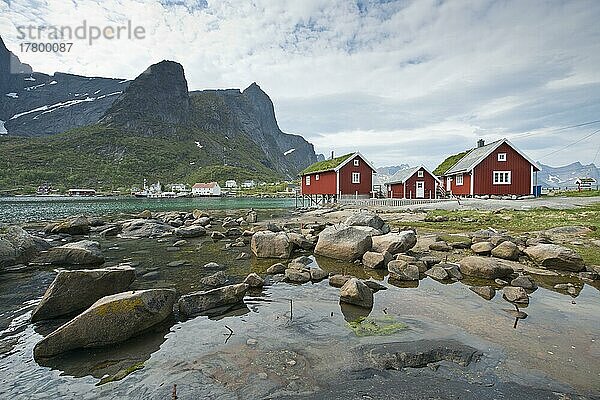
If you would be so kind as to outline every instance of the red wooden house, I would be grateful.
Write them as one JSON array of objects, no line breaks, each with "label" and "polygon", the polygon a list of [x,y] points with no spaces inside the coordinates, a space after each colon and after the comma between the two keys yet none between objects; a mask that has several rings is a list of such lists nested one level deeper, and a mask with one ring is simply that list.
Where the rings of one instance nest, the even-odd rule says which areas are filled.
[{"label": "red wooden house", "polygon": [[356,152],[312,164],[300,173],[301,179],[301,194],[315,200],[319,195],[323,201],[335,200],[344,195],[359,197],[363,198],[371,196],[373,189],[373,175],[376,171],[373,165],[360,153]]},{"label": "red wooden house", "polygon": [[423,166],[419,166],[402,170],[395,173],[386,184],[388,198],[420,199],[432,199],[437,198],[438,187],[442,183],[436,176]]},{"label": "red wooden house", "polygon": [[[506,139],[502,139],[486,145],[483,140],[478,140],[478,146],[459,157],[451,156],[436,169],[444,183],[446,191],[458,196],[493,195],[527,195],[534,194],[534,188],[537,184],[537,172],[541,170],[538,165]],[[441,166],[448,165],[448,161],[452,161],[449,168],[444,171],[440,171]]]}]

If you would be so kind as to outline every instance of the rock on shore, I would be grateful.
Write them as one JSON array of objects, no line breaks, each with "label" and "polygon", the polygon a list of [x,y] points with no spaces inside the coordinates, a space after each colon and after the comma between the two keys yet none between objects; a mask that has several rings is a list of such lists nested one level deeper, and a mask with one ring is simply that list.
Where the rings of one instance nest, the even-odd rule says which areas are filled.
[{"label": "rock on shore", "polygon": [[20,263],[26,263],[32,260],[41,252],[50,248],[50,244],[41,238],[31,235],[20,227],[16,226],[7,227],[6,233],[0,234],[0,268]]},{"label": "rock on shore", "polygon": [[102,298],[85,311],[41,340],[34,348],[34,357],[51,357],[73,349],[106,346],[124,341],[165,320],[172,312],[176,297],[176,291],[169,289],[152,289],[120,293]]},{"label": "rock on shore", "polygon": [[259,231],[252,236],[251,243],[251,250],[258,258],[276,258],[285,259],[290,258],[294,246],[287,233],[283,232]]},{"label": "rock on shore", "polygon": [[161,221],[148,219],[136,219],[122,223],[121,237],[126,238],[150,238],[159,237],[171,232],[175,229],[172,226]]},{"label": "rock on shore", "polygon": [[193,316],[218,307],[231,306],[242,302],[245,294],[249,287],[246,283],[230,285],[207,291],[201,291],[189,294],[181,297],[178,302],[179,308],[179,312],[185,316]]},{"label": "rock on shore", "polygon": [[344,284],[340,290],[340,301],[346,303],[356,305],[365,308],[372,308],[373,304],[373,293],[370,288],[357,278],[351,278]]},{"label": "rock on shore", "polygon": [[328,227],[322,231],[319,235],[315,250],[315,254],[331,258],[348,261],[353,261],[361,258],[365,253],[371,249],[372,243],[372,238],[368,231],[361,229],[362,227],[339,225],[334,225]]},{"label": "rock on shore", "polygon": [[45,293],[40,303],[33,312],[31,318],[32,322],[59,317],[87,308],[103,297],[122,292],[128,288],[135,278],[135,269],[130,267],[106,268],[108,269],[60,271]]},{"label": "rock on shore", "polygon": [[528,247],[524,250],[525,254],[538,264],[544,267],[559,270],[578,272],[585,270],[583,259],[578,253],[571,249],[553,244],[539,244],[531,247]]},{"label": "rock on shore", "polygon": [[45,264],[65,266],[82,265],[90,266],[103,264],[105,260],[104,256],[101,251],[99,243],[94,241],[84,240],[72,243],[69,243],[65,245],[52,248],[46,252],[37,257],[33,262],[40,264]]},{"label": "rock on shore", "polygon": [[405,253],[416,245],[417,239],[414,231],[404,231],[399,233],[390,233],[383,235],[372,237],[372,251],[382,253],[386,251],[393,255],[400,253]]},{"label": "rock on shore", "polygon": [[469,256],[462,259],[459,264],[461,273],[474,277],[489,279],[502,278],[506,277],[512,274],[514,270],[511,266],[509,261],[507,261],[491,257]]}]

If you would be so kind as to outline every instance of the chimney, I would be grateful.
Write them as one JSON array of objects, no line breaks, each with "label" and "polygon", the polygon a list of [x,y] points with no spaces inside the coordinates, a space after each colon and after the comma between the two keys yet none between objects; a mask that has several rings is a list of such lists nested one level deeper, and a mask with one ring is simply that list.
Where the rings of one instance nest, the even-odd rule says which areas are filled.
[{"label": "chimney", "polygon": [[479,148],[484,146],[485,145],[485,141],[483,139],[479,139],[477,142],[477,147]]},{"label": "chimney", "polygon": [[331,159],[334,159],[334,151],[331,151]]}]

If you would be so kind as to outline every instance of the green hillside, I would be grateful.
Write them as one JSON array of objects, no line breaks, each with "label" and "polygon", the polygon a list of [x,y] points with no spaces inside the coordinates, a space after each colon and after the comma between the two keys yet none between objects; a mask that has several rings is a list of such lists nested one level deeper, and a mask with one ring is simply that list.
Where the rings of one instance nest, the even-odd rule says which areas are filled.
[{"label": "green hillside", "polygon": [[[52,183],[55,188],[63,189],[81,187],[105,191],[122,189],[126,191],[135,185],[140,186],[145,177],[150,183],[159,180],[164,183],[190,183],[215,180],[222,183],[227,179],[253,179],[272,181],[282,178],[276,172],[269,168],[263,152],[247,137],[240,135],[234,140],[228,140],[220,135],[210,135],[198,130],[179,127],[175,134],[155,135],[148,137],[99,124],[73,130],[62,134],[40,138],[30,138],[6,137],[0,138],[0,193],[15,191],[19,193],[32,193],[39,184],[45,181]],[[195,142],[200,142],[201,149]]]}]

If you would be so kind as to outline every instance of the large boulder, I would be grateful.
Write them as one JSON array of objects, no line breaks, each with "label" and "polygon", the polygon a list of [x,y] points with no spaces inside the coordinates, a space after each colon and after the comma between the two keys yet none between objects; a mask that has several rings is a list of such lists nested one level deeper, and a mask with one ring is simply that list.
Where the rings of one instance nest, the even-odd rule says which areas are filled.
[{"label": "large boulder", "polygon": [[72,235],[84,235],[90,232],[90,223],[87,217],[83,216],[74,216],[66,219],[56,224],[52,224],[46,227],[46,232],[55,234],[60,233]]},{"label": "large boulder", "polygon": [[303,235],[296,233],[289,233],[287,234],[288,236],[290,241],[295,247],[306,250],[310,250],[314,249],[315,245],[316,244],[312,241],[308,239]]},{"label": "large boulder", "polygon": [[359,227],[342,225],[333,225],[323,230],[319,235],[316,247],[314,252],[316,254],[339,260],[352,261],[362,258],[365,253],[371,249],[372,243],[372,238],[369,233]]},{"label": "large boulder", "polygon": [[514,303],[525,304],[529,304],[529,297],[525,289],[521,287],[506,286],[502,290],[504,298],[508,301]]},{"label": "large boulder", "polygon": [[285,259],[290,258],[294,245],[290,240],[289,235],[284,232],[259,231],[252,236],[251,243],[251,250],[258,258],[276,258]]},{"label": "large boulder", "polygon": [[528,247],[524,250],[525,254],[538,264],[544,267],[559,270],[578,272],[585,270],[583,259],[578,253],[571,249],[553,244],[539,244],[531,247]]},{"label": "large boulder", "polygon": [[502,278],[511,275],[514,271],[509,262],[497,258],[476,256],[469,256],[462,259],[459,264],[460,266],[460,270],[463,274],[475,277],[489,279]]},{"label": "large boulder", "polygon": [[388,270],[390,274],[390,278],[397,279],[395,280],[412,281],[419,280],[419,270],[418,266],[409,263],[403,260],[395,260],[388,263]]},{"label": "large boulder", "polygon": [[438,266],[435,266],[430,269],[424,272],[424,274],[434,279],[442,281],[442,280],[446,280],[450,277],[447,271],[442,267]]},{"label": "large boulder", "polygon": [[383,228],[384,222],[379,216],[373,213],[365,212],[361,212],[352,215],[346,219],[344,224],[348,226],[365,226],[380,230]]},{"label": "large boulder", "polygon": [[414,231],[411,230],[407,231],[403,231],[399,233],[390,233],[383,235],[372,237],[372,251],[382,253],[386,251],[393,255],[400,253],[405,253],[416,245],[417,241],[416,235]]},{"label": "large boulder", "polygon": [[16,226],[12,226],[7,228],[5,232],[0,235],[0,267],[12,265],[20,263],[26,263],[32,260],[41,252],[50,248],[50,244],[41,238],[34,236],[30,234],[20,227]]},{"label": "large boulder", "polygon": [[475,254],[483,256],[489,256],[494,248],[494,246],[491,242],[485,241],[481,241],[483,242],[478,242],[474,243],[471,245],[471,249]]},{"label": "large boulder", "polygon": [[0,268],[16,264],[17,254],[16,250],[8,240],[0,239]]},{"label": "large boulder", "polygon": [[515,243],[508,241],[504,241],[498,245],[491,251],[491,255],[495,257],[515,261],[519,259],[520,251],[518,247]]},{"label": "large boulder", "polygon": [[179,312],[185,316],[192,316],[197,315],[215,308],[228,307],[234,306],[242,302],[249,285],[244,283],[225,286],[207,291],[195,292],[181,297],[178,302],[179,308]]},{"label": "large boulder", "polygon": [[52,248],[46,252],[37,257],[34,261],[39,264],[46,264],[64,266],[80,266],[78,265],[90,266],[103,264],[105,260],[104,256],[101,251],[99,243],[94,241],[84,240],[75,242]]},{"label": "large boulder", "polygon": [[287,268],[285,271],[285,278],[284,278],[287,282],[298,283],[302,284],[310,281],[311,277],[310,270],[306,270],[295,268]]},{"label": "large boulder", "polygon": [[135,269],[131,267],[116,267],[112,268],[89,270],[61,270],[46,291],[40,303],[33,312],[31,318],[32,322],[60,317],[87,308],[103,297],[125,291],[135,279]]},{"label": "large boulder", "polygon": [[125,222],[122,226],[121,237],[126,238],[153,238],[162,236],[167,233],[172,232],[174,228],[170,225],[157,220],[147,219],[137,219]]},{"label": "large boulder", "polygon": [[175,290],[167,289],[149,289],[151,290],[131,291],[104,297],[96,302],[81,314],[59,328],[39,342],[34,349],[34,357],[50,357],[73,349],[106,346],[124,341],[142,332],[166,319],[172,313],[176,295]]},{"label": "large boulder", "polygon": [[340,288],[340,301],[346,303],[369,309],[373,307],[373,293],[371,289],[360,280],[356,278],[351,278]]},{"label": "large boulder", "polygon": [[192,238],[199,237],[203,236],[207,234],[206,228],[200,225],[190,225],[192,226],[183,227],[175,229],[174,232],[175,236],[182,238]]},{"label": "large boulder", "polygon": [[376,269],[383,269],[387,267],[387,265],[393,258],[391,254],[387,252],[380,253],[376,252],[368,251],[363,255],[362,260],[363,265],[365,268]]}]

